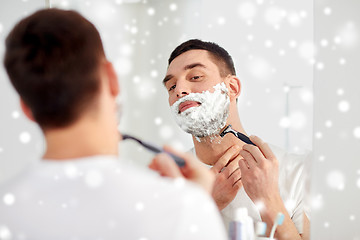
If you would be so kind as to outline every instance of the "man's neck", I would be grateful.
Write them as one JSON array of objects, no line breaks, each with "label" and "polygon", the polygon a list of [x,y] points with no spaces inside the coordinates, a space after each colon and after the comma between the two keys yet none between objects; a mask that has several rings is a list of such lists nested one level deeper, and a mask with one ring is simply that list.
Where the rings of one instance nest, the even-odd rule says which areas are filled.
[{"label": "man's neck", "polygon": [[[196,154],[199,159],[206,164],[210,165],[214,165],[219,159],[230,147],[234,145],[239,145],[241,148],[245,143],[236,137],[231,133],[227,133],[223,138],[219,136],[215,137],[208,137],[200,139],[200,143],[196,138],[193,137],[194,146],[195,148]],[[246,135],[241,123],[240,120],[231,123],[233,129]]]},{"label": "man's neck", "polygon": [[74,158],[78,158],[97,155],[118,155],[118,140],[119,136],[116,129],[116,122],[108,124],[101,124],[101,120],[88,118],[86,119],[82,119],[68,127],[57,129],[45,130],[45,137],[47,146],[43,159],[64,160]]}]

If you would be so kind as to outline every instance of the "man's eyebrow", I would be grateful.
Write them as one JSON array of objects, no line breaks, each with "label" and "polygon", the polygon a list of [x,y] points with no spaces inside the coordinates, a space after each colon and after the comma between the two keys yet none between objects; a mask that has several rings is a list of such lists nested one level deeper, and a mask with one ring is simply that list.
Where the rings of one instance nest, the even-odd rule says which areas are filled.
[{"label": "man's eyebrow", "polygon": [[[191,63],[193,64],[186,65],[184,68],[184,70],[188,70],[193,68],[198,67],[206,68],[206,66],[200,63]],[[166,76],[163,80],[163,84],[165,85],[167,81],[168,82],[172,77],[173,79],[173,75],[170,74]]]},{"label": "man's eyebrow", "polygon": [[172,77],[173,79],[173,75],[169,74],[170,75],[166,75],[166,76],[163,80],[163,85],[165,85],[167,81],[168,82]]},{"label": "man's eyebrow", "polygon": [[195,63],[187,65],[184,67],[184,70],[188,70],[193,68],[198,67],[206,68],[206,66],[200,63]]}]

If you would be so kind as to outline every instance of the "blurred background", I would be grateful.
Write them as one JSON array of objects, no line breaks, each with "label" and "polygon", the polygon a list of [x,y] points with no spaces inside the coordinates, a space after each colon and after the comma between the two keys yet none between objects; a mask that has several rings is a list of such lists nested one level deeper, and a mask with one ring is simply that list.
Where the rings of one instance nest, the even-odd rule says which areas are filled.
[{"label": "blurred background", "polygon": [[313,156],[309,171],[311,175],[311,189],[310,200],[312,221],[311,230],[312,239],[339,239],[360,240],[360,209],[358,205],[360,201],[360,83],[360,47],[359,43],[360,31],[360,1],[356,0],[333,1],[329,0],[315,0],[314,5],[314,41],[318,49],[314,71],[314,113]]},{"label": "blurred background", "polygon": [[[358,45],[358,17],[355,12],[360,6],[355,0],[338,3],[328,0],[304,1],[272,0],[230,0],[224,1],[206,0],[6,0],[0,0],[0,55],[3,60],[5,38],[16,22],[38,9],[48,7],[77,10],[96,25],[102,37],[107,57],[114,65],[118,74],[121,87],[122,116],[119,130],[160,145],[167,143],[184,151],[192,147],[191,137],[180,129],[172,118],[167,101],[167,90],[161,85],[167,66],[167,60],[172,50],[183,41],[194,38],[216,42],[227,50],[233,57],[238,76],[242,83],[242,91],[238,105],[241,119],[248,134],[256,134],[271,143],[297,153],[304,153],[313,150],[313,161],[307,164],[313,179],[312,191],[307,200],[315,210],[312,217],[313,239],[360,239],[360,233],[352,227],[359,224],[360,213],[351,207],[354,200],[359,195],[360,183],[359,149],[360,143],[359,85],[354,76],[359,76],[355,62],[360,62],[354,50]],[[0,182],[9,178],[33,161],[38,161],[45,147],[40,130],[22,114],[17,96],[9,82],[2,64],[0,68],[1,123],[0,128]],[[154,155],[132,142],[125,142],[120,145],[122,159],[144,168]],[[352,155],[344,160],[336,149],[342,144],[352,147]],[[348,195],[347,212],[331,204],[344,203],[335,197]],[[349,228],[339,230],[338,221]],[[313,83],[315,87],[315,105],[313,105]],[[337,212],[338,220],[333,219],[332,212]],[[345,165],[345,160],[352,162]],[[351,73],[347,76],[350,67]]]},{"label": "blurred background", "polygon": [[[295,152],[305,152],[312,149],[312,68],[314,47],[312,43],[313,23],[311,0],[292,2],[281,0],[272,1],[254,0],[247,1],[229,0],[224,2],[203,0],[177,0],[173,1],[155,0],[106,0],[101,1],[81,0],[13,0],[1,1],[0,35],[2,43],[0,53],[2,57],[4,50],[3,42],[9,31],[20,18],[40,8],[47,6],[77,10],[94,23],[100,32],[108,59],[113,63],[118,74],[121,88],[121,100],[123,108],[120,130],[160,145],[167,143],[183,150],[187,150],[192,147],[191,137],[179,128],[170,114],[167,99],[167,91],[162,85],[167,66],[167,60],[172,50],[182,42],[192,38],[197,38],[215,42],[224,47],[233,56],[238,76],[242,83],[242,91],[238,105],[242,121],[247,133],[259,135],[267,141]],[[1,157],[14,159],[11,163],[1,163],[1,178],[5,178],[31,157],[40,155],[45,147],[39,131],[35,125],[26,120],[19,107],[18,100],[1,66],[1,87],[2,133],[0,137]],[[153,155],[133,142],[126,142],[120,146],[123,158],[144,167]]]}]

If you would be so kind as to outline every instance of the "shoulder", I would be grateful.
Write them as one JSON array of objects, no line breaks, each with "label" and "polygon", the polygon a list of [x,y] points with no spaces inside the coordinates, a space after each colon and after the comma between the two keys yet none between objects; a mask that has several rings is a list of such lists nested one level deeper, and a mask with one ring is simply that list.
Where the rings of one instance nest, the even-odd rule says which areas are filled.
[{"label": "shoulder", "polygon": [[269,145],[271,149],[274,153],[279,163],[279,167],[280,173],[282,172],[286,172],[289,174],[294,174],[298,172],[303,172],[305,163],[307,158],[309,157],[310,153],[296,154],[298,153],[291,153],[280,147],[270,144]]},{"label": "shoulder", "polygon": [[[156,239],[226,239],[223,231],[219,214],[213,200],[199,187],[183,179],[174,179],[164,178],[147,169],[143,169],[116,161],[104,159],[91,159],[87,161],[70,161],[66,163],[39,163],[28,171],[7,184],[0,187],[0,194],[10,192],[15,198],[16,208],[9,208],[0,203],[0,212],[5,213],[0,216],[0,221],[6,219],[10,216],[14,218],[14,222],[7,222],[20,228],[24,227],[29,231],[36,231],[36,236],[41,236],[45,234],[40,225],[47,225],[46,219],[52,218],[57,219],[60,226],[58,234],[66,236],[80,227],[80,223],[85,221],[89,226],[94,226],[85,233],[89,237],[99,231],[105,234],[115,234],[110,232],[104,232],[96,227],[109,220],[117,222],[126,228],[115,230],[117,235],[124,238],[135,237],[136,233],[131,230],[131,226],[138,226],[138,231]],[[33,216],[41,214],[42,220],[31,225],[28,218],[16,218],[18,212],[22,212],[22,216]],[[69,208],[77,214],[65,215]],[[159,225],[169,231],[158,231]]]},{"label": "shoulder", "polygon": [[[152,206],[157,206],[161,208],[161,204],[169,206],[173,205],[174,208],[185,208],[206,203],[212,204],[213,202],[209,195],[199,186],[182,178],[176,179],[162,177],[157,173],[146,168],[131,165],[112,158],[107,158],[98,157],[71,161],[71,160],[62,162],[48,161],[41,161],[33,165],[18,175],[6,182],[0,185],[0,193],[10,192],[19,196],[17,201],[21,201],[20,196],[24,196],[25,192],[27,197],[34,198],[47,198],[53,200],[55,191],[58,195],[71,196],[77,196],[79,199],[88,194],[98,193],[91,197],[99,201],[104,201],[110,203],[118,201],[125,202],[129,204],[137,199],[147,203]],[[110,195],[112,200],[108,200]]]},{"label": "shoulder", "polygon": [[281,195],[285,198],[298,199],[295,201],[302,201],[305,188],[306,169],[305,168],[306,162],[312,154],[308,153],[300,154],[290,153],[279,147],[271,145],[270,147],[273,151],[279,162],[279,187]]},{"label": "shoulder", "polygon": [[271,145],[271,147],[279,162],[279,187],[280,193],[284,201],[290,205],[289,208],[294,208],[302,202],[304,197],[305,187],[306,174],[307,174],[305,169],[306,161],[308,161],[311,155],[310,151],[309,153],[300,154],[290,153],[278,147]]},{"label": "shoulder", "polygon": [[291,218],[299,232],[302,232],[302,228],[303,224],[302,222],[304,210],[304,206],[303,202],[304,200],[305,184],[306,172],[305,167],[307,163],[306,162],[312,154],[310,152],[301,154],[290,153],[276,146],[270,145],[279,162],[279,186],[280,194],[283,200],[284,200],[285,206]]}]

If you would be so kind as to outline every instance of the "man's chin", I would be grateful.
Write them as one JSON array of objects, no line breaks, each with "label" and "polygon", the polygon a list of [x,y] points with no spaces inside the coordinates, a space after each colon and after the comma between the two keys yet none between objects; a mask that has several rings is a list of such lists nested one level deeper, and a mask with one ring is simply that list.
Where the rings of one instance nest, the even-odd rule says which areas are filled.
[{"label": "man's chin", "polygon": [[202,135],[200,136],[196,135],[192,135],[193,139],[195,139],[197,142],[202,143],[203,143],[220,144],[222,139],[219,134],[214,134],[210,135],[205,135],[207,136]]}]

